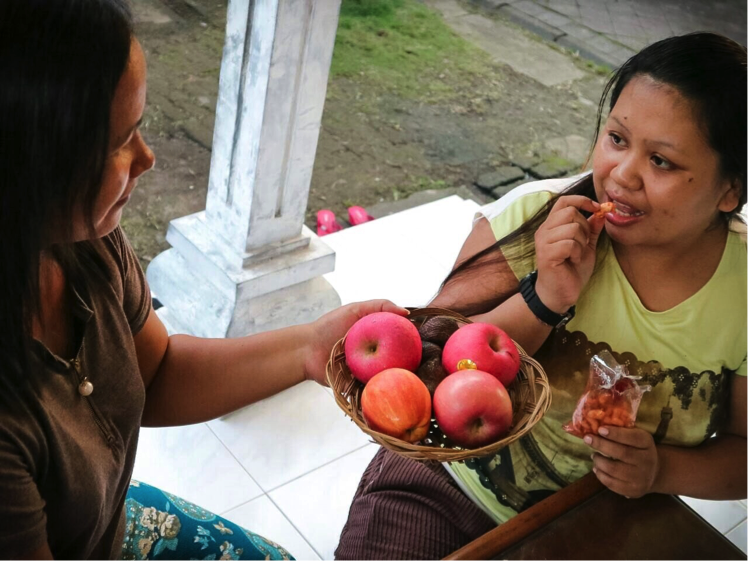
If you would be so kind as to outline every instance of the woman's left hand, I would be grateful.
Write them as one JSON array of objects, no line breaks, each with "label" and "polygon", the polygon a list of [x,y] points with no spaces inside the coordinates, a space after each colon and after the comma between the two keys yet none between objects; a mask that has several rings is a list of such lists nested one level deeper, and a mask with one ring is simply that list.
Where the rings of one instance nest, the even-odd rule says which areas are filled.
[{"label": "woman's left hand", "polygon": [[356,321],[367,315],[377,312],[389,312],[404,316],[408,315],[409,311],[386,300],[371,300],[363,302],[349,304],[326,314],[314,322],[307,325],[310,330],[304,365],[304,374],[306,379],[315,381],[323,385],[327,385],[325,371],[333,346],[343,337]]},{"label": "woman's left hand", "polygon": [[640,428],[625,428],[613,426],[600,427],[599,434],[602,436],[586,435],[584,441],[598,452],[592,455],[593,469],[599,481],[611,490],[628,498],[637,498],[651,492],[659,471],[659,461],[657,448],[651,435]]}]

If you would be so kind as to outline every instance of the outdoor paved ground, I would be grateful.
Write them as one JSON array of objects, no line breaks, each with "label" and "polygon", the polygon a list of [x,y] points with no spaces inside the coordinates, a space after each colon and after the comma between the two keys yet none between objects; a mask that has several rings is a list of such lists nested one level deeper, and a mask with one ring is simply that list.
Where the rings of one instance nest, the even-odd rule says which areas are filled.
[{"label": "outdoor paved ground", "polygon": [[582,56],[603,64],[615,67],[646,46],[665,37],[697,31],[716,31],[746,45],[746,2],[742,0],[469,0],[473,4],[506,17],[524,26],[545,38],[560,45],[580,52]]}]

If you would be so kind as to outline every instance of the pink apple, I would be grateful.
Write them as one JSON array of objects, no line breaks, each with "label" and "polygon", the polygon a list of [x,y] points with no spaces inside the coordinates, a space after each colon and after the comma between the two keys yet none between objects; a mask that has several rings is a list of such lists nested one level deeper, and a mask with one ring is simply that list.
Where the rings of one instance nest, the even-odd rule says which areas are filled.
[{"label": "pink apple", "polygon": [[437,423],[442,431],[458,445],[468,448],[478,448],[496,441],[511,427],[513,414],[511,400],[503,384],[494,375],[478,370],[462,370],[448,376],[438,385],[433,398],[433,409]]},{"label": "pink apple", "polygon": [[353,325],[347,334],[344,347],[347,363],[354,377],[366,384],[377,373],[390,368],[401,368],[413,372],[419,367],[422,354],[422,343],[417,329],[407,318],[388,312],[378,312],[363,317]]},{"label": "pink apple", "polygon": [[502,330],[494,325],[486,323],[474,323],[463,326],[450,337],[445,345],[442,356],[443,367],[450,373],[458,372],[460,361],[468,359],[474,363],[478,370],[490,373],[506,386],[513,382],[519,370],[520,364],[520,356],[516,346],[510,337]]},{"label": "pink apple", "polygon": [[368,426],[374,430],[413,443],[421,440],[428,434],[431,418],[431,396],[425,384],[413,373],[404,369],[392,368],[381,372],[372,377],[364,388],[361,398],[362,414]]}]

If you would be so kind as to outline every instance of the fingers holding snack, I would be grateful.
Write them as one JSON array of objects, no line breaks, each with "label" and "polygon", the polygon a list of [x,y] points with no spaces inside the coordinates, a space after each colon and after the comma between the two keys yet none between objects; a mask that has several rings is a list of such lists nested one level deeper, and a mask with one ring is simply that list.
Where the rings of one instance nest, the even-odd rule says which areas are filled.
[{"label": "fingers holding snack", "polygon": [[579,195],[566,195],[558,198],[551,211],[550,216],[570,207],[577,209],[578,211],[595,212],[599,210],[599,203],[587,197]]},{"label": "fingers holding snack", "polygon": [[575,304],[583,288],[589,279],[594,268],[597,242],[604,225],[603,221],[596,220],[591,216],[586,218],[586,213],[595,213],[601,205],[587,197],[577,195],[559,196],[544,223],[535,232],[535,242],[538,276],[536,284],[536,292],[545,306],[558,313],[563,313]]}]

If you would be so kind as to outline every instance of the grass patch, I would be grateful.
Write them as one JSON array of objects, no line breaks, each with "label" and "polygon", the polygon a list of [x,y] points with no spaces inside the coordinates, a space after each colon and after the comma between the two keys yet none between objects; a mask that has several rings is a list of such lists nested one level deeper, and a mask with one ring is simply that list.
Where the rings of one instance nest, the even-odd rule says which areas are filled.
[{"label": "grass patch", "polygon": [[[614,70],[610,66],[606,65],[598,64],[590,60],[585,60],[584,63],[585,67],[589,70],[600,76],[606,77],[611,75]],[[581,58],[577,52],[572,54],[577,58]]]},{"label": "grass patch", "polygon": [[381,90],[389,91],[405,98],[434,102],[447,100],[458,95],[471,82],[486,82],[488,67],[495,67],[486,53],[457,36],[436,12],[413,0],[343,0],[331,69],[332,77],[345,77]]},{"label": "grass patch", "polygon": [[407,198],[415,193],[426,190],[439,190],[451,187],[452,185],[443,180],[435,180],[429,177],[415,177],[411,182],[391,189],[391,194],[392,200],[396,201]]}]

